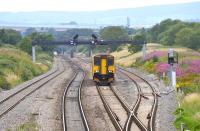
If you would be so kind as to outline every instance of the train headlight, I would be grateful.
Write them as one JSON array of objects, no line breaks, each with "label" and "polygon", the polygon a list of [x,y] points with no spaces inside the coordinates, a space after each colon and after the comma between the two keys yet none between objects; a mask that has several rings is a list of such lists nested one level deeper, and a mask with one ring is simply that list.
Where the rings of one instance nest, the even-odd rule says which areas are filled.
[{"label": "train headlight", "polygon": [[97,73],[99,73],[99,70],[94,71]]},{"label": "train headlight", "polygon": [[109,69],[109,73],[112,73],[114,71],[110,70]]}]

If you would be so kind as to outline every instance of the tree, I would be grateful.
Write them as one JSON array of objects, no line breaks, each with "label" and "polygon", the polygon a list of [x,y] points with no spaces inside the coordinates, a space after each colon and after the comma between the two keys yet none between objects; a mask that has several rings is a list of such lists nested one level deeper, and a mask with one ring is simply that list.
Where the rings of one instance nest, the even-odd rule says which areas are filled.
[{"label": "tree", "polygon": [[176,35],[176,37],[175,42],[179,45],[186,47],[188,47],[190,45],[192,36],[193,34],[193,30],[190,28],[183,28],[183,29],[179,31]]},{"label": "tree", "polygon": [[24,37],[19,43],[19,48],[24,51],[31,55],[32,51],[32,41],[30,37]]},{"label": "tree", "polygon": [[32,40],[38,44],[41,44],[47,41],[49,41],[53,40],[53,36],[47,33],[41,33],[35,32],[29,35]]},{"label": "tree", "polygon": [[28,36],[31,38],[32,42],[34,42],[36,44],[40,44],[42,48],[42,50],[48,52],[52,52],[55,47],[56,46],[50,45],[41,45],[44,43],[50,41],[54,39],[53,36],[47,33],[41,33],[35,32],[30,35]]},{"label": "tree", "polygon": [[31,35],[32,33],[37,32],[35,28],[27,28],[25,32],[24,33],[25,36]]},{"label": "tree", "polygon": [[[128,32],[125,28],[118,26],[109,26],[111,27],[106,27],[101,30],[100,33],[100,37],[105,40],[127,40],[129,39]],[[116,50],[119,45],[115,44],[111,45],[109,45],[109,46],[111,50],[111,52]]]},{"label": "tree", "polygon": [[186,47],[193,48],[191,49],[196,49],[200,48],[200,31],[199,29],[195,30],[191,28],[187,28],[189,27],[185,28],[184,28],[177,33],[176,36],[175,42],[180,45]]},{"label": "tree", "polygon": [[192,38],[192,41],[190,47],[190,48],[195,49],[200,49],[200,28],[197,30],[196,30],[192,36],[191,40]]},{"label": "tree", "polygon": [[128,49],[129,52],[133,54],[134,53],[135,53],[141,50],[142,48],[142,44],[144,44],[146,39],[145,40],[145,35],[143,34],[144,35],[140,34],[137,34],[139,35],[135,35],[133,38],[133,40],[135,43],[130,45]]},{"label": "tree", "polygon": [[[167,31],[174,25],[182,22],[179,20],[175,20],[167,19],[162,21],[161,20],[160,24],[157,24],[151,28],[148,32],[148,41],[152,42],[156,42],[160,41],[164,36],[164,40],[169,39],[167,38],[165,36],[166,36],[167,33],[165,32]],[[164,35],[161,33],[165,33]],[[163,37],[161,37],[162,35]]]},{"label": "tree", "polygon": [[172,25],[169,27],[168,28],[165,32],[162,32],[162,33],[158,35],[158,41],[163,44],[166,45],[173,45],[175,43],[176,33],[180,31],[181,29],[186,27],[185,23],[181,22],[178,23],[174,25]]},{"label": "tree", "polygon": [[12,44],[14,45],[18,43],[21,39],[22,38],[20,32],[10,29],[1,29],[0,32],[0,39],[3,43]]},{"label": "tree", "polygon": [[130,37],[128,37],[128,33],[126,29],[122,27],[118,26],[109,26],[111,27],[106,27],[101,30],[100,33],[101,38],[103,38],[105,40],[126,40]]}]

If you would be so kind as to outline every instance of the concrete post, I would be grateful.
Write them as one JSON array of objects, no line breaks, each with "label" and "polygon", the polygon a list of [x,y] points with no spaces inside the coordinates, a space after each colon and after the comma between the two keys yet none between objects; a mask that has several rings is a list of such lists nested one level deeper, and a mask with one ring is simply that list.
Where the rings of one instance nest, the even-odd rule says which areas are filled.
[{"label": "concrete post", "polygon": [[70,54],[70,57],[73,58],[74,56],[74,51],[72,47]]},{"label": "concrete post", "polygon": [[169,74],[170,78],[170,86],[173,88],[171,89],[176,89],[176,69],[173,65],[172,63],[170,66],[170,70]]},{"label": "concrete post", "polygon": [[90,58],[93,54],[93,46],[91,44],[89,47],[89,56]]},{"label": "concrete post", "polygon": [[32,48],[32,60],[34,64],[36,61],[36,56],[35,52],[36,54],[35,49],[35,45],[33,45]]},{"label": "concrete post", "polygon": [[143,44],[142,53],[143,51],[143,59],[146,59],[146,44]]}]

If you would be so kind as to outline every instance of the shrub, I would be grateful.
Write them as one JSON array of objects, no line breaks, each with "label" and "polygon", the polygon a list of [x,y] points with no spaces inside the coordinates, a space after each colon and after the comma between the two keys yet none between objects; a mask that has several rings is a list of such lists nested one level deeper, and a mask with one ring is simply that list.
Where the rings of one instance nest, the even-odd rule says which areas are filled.
[{"label": "shrub", "polygon": [[[180,129],[180,123],[183,122],[185,123],[187,127],[191,130],[194,130],[194,128],[198,128],[199,126],[200,116],[199,112],[200,106],[200,94],[196,93],[191,93],[193,94],[189,94],[185,96],[182,103],[181,108],[179,108],[176,110],[175,114],[177,117],[175,121],[175,124],[178,129]],[[182,110],[182,112],[180,115],[180,109]]]},{"label": "shrub", "polygon": [[116,50],[117,52],[122,51],[124,47],[123,46],[119,46]]},{"label": "shrub", "polygon": [[155,63],[159,61],[158,57],[157,56],[153,56],[153,62]]},{"label": "shrub", "polygon": [[15,73],[11,71],[6,74],[6,79],[7,81],[11,86],[12,87],[20,83],[21,81],[20,77],[15,74]]},{"label": "shrub", "polygon": [[11,88],[10,84],[8,83],[6,79],[2,76],[0,76],[0,88],[5,89],[7,90]]},{"label": "shrub", "polygon": [[29,80],[33,78],[33,74],[32,74],[31,70],[30,70],[27,68],[25,68],[22,73],[21,76],[22,80],[24,81]]},{"label": "shrub", "polygon": [[146,62],[140,57],[138,58],[136,58],[136,60],[133,64],[137,67],[142,65]]},{"label": "shrub", "polygon": [[27,37],[25,37],[19,42],[18,46],[20,49],[26,52],[31,55],[32,51],[32,42],[31,38]]},{"label": "shrub", "polygon": [[32,63],[31,58],[28,54],[15,48],[7,48],[3,47],[1,48],[0,49],[0,75],[1,79],[0,84],[0,88],[9,89],[24,81],[32,79],[35,76],[39,75],[45,71],[47,71],[51,65],[53,60],[50,56],[46,54],[40,55],[40,60],[44,62],[44,63],[48,63],[48,66],[44,65],[46,64],[41,64],[45,66],[41,67],[41,65],[40,65]]},{"label": "shrub", "polygon": [[146,60],[152,59],[154,57],[161,58],[159,57],[167,56],[167,52],[161,51],[152,51],[154,52],[149,53],[146,58]]},{"label": "shrub", "polygon": [[52,66],[53,57],[49,56],[48,54],[42,53],[37,55],[37,60],[43,64],[47,65],[49,68]]},{"label": "shrub", "polygon": [[168,71],[170,67],[170,65],[166,63],[158,63],[156,66],[156,72],[160,74],[166,73]]},{"label": "shrub", "polygon": [[147,72],[153,73],[155,71],[155,67],[153,61],[152,60],[150,61],[146,61],[144,65],[143,69],[149,71]]},{"label": "shrub", "polygon": [[[33,74],[33,76],[36,76],[44,72],[45,72],[42,68],[42,67],[36,64],[34,64],[34,66],[35,68],[32,67],[31,70]],[[46,70],[47,71],[49,68]]]}]

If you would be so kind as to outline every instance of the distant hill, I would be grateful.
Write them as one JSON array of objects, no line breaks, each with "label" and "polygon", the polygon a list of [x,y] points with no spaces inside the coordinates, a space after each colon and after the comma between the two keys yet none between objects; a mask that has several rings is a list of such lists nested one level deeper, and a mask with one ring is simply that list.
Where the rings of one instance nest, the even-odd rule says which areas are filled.
[{"label": "distant hill", "polygon": [[74,21],[80,24],[72,26],[77,27],[97,27],[109,25],[126,25],[126,20],[128,16],[131,20],[131,26],[150,26],[161,21],[162,20],[167,18],[178,19],[189,21],[199,21],[200,19],[200,2],[192,2],[194,3],[176,4],[156,6],[151,6],[136,8],[119,9],[103,11],[85,12],[58,12],[54,11],[32,12],[17,12],[19,13],[1,12],[0,15],[0,26],[5,25],[18,26],[16,25],[25,26],[48,26],[52,27],[65,26],[71,26],[69,25],[63,25],[59,23],[67,23],[71,21]]}]

